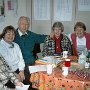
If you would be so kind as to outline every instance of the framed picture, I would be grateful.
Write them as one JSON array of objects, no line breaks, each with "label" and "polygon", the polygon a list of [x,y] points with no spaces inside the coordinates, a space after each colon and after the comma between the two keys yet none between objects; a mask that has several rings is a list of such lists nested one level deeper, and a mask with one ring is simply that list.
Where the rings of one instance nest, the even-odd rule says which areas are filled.
[{"label": "framed picture", "polygon": [[4,4],[4,0],[0,0],[0,16],[3,16],[5,12],[4,13],[5,9]]}]

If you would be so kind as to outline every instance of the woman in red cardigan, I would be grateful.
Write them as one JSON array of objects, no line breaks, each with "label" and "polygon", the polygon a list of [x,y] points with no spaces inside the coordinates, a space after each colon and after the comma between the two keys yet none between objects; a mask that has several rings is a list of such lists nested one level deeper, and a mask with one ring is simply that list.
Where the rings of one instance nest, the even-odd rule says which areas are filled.
[{"label": "woman in red cardigan", "polygon": [[77,22],[74,27],[74,33],[73,33],[69,35],[70,39],[72,42],[73,54],[76,55],[77,55],[81,54],[82,50],[84,53],[86,50],[90,50],[90,33],[87,33],[86,31],[86,27],[84,23],[82,22]]}]

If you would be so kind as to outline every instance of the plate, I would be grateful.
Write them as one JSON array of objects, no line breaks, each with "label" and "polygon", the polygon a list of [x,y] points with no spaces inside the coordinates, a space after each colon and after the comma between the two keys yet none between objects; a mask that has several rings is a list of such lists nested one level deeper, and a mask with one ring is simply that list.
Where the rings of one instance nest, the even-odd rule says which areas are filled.
[{"label": "plate", "polygon": [[[71,64],[69,68],[71,70],[83,70],[84,68],[84,66],[80,64],[75,62],[71,62]],[[64,61],[58,64],[59,69],[60,68],[64,67],[65,66],[65,62]]]},{"label": "plate", "polygon": [[68,60],[69,58],[72,62],[74,60],[75,61],[76,60],[77,62],[78,58],[77,56],[68,56]]},{"label": "plate", "polygon": [[71,63],[70,70],[74,70],[72,71],[77,70],[83,70],[84,68],[84,66],[78,63],[72,62]]},{"label": "plate", "polygon": [[61,56],[53,56],[56,58],[61,58]]}]

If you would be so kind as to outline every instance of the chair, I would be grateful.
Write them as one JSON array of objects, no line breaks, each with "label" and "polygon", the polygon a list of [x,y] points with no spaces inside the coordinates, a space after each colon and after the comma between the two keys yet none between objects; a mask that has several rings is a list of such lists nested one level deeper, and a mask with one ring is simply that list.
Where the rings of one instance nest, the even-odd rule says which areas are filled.
[{"label": "chair", "polygon": [[35,43],[33,51],[33,55],[35,59],[38,59],[38,57],[37,53],[40,53],[41,51],[40,47],[40,43]]}]

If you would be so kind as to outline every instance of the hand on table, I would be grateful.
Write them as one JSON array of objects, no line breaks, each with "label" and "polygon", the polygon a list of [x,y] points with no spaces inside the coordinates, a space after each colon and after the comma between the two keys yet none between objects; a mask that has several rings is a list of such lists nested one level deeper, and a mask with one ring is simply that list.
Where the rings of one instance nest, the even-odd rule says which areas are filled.
[{"label": "hand on table", "polygon": [[18,82],[17,81],[16,86],[21,86],[21,88],[24,84],[22,82]]},{"label": "hand on table", "polygon": [[19,76],[20,74],[21,80],[22,82],[25,78],[24,71],[20,71]]}]

